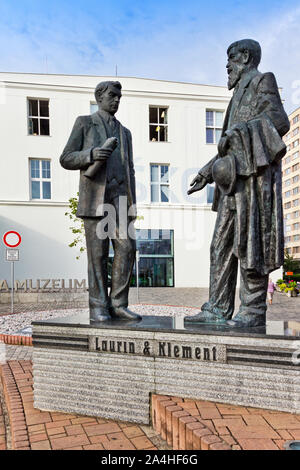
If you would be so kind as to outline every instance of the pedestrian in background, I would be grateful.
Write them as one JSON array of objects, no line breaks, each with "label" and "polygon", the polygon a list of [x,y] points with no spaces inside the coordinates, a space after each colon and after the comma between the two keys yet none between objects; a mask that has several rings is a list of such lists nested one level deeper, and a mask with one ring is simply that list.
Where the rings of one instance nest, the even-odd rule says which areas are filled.
[{"label": "pedestrian in background", "polygon": [[275,284],[273,282],[271,278],[270,277],[268,282],[267,297],[270,305],[272,304],[273,296],[275,288]]}]

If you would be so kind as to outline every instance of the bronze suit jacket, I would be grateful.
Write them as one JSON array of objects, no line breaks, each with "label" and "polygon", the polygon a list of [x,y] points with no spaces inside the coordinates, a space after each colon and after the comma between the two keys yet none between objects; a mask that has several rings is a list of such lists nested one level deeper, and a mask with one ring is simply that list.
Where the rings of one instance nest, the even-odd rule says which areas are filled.
[{"label": "bronze suit jacket", "polygon": [[[106,162],[103,163],[100,169],[93,179],[87,178],[84,174],[88,167],[93,163],[92,158],[92,152],[93,148],[102,146],[108,137],[106,127],[100,115],[97,112],[91,115],[79,116],[75,122],[71,134],[60,158],[60,163],[65,169],[74,170],[80,170],[79,195],[77,214],[78,217],[99,217],[103,215],[103,207],[106,182]],[[119,123],[120,127],[120,138],[121,154],[125,164],[127,174],[128,194],[129,205],[136,205],[135,174],[133,161],[132,142],[131,132]],[[131,215],[136,215],[132,211]]]}]

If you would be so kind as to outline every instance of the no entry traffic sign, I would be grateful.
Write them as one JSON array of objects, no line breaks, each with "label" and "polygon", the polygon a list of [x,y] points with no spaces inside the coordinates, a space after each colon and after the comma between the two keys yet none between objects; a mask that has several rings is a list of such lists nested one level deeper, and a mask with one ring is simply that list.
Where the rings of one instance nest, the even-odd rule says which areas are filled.
[{"label": "no entry traffic sign", "polygon": [[14,262],[19,260],[19,249],[15,249],[21,244],[22,239],[20,234],[15,231],[11,230],[6,232],[3,236],[3,241],[7,248],[6,253],[6,260],[11,262],[11,313],[15,312],[14,311]]},{"label": "no entry traffic sign", "polygon": [[15,248],[20,245],[22,240],[21,236],[18,232],[14,231],[7,231],[3,236],[3,241],[5,245],[9,248]]}]

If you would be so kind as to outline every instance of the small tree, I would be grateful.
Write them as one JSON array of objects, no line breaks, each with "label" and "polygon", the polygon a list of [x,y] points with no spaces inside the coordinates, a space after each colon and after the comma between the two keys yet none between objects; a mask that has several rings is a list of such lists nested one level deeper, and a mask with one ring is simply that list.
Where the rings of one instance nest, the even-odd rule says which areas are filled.
[{"label": "small tree", "polygon": [[71,220],[73,225],[70,228],[75,237],[73,241],[67,246],[72,247],[79,247],[80,254],[78,255],[77,254],[76,259],[79,259],[81,253],[85,251],[86,249],[84,230],[84,225],[83,220],[77,217],[76,214],[78,206],[78,200],[79,194],[77,191],[77,196],[69,199],[69,211],[64,214]]},{"label": "small tree", "polygon": [[297,260],[295,260],[293,256],[289,254],[288,250],[286,248],[284,251],[284,262],[283,267],[285,272],[289,272],[287,271],[293,272],[298,268],[298,264]]},{"label": "small tree", "polygon": [[[78,205],[78,201],[79,193],[78,191],[76,197],[70,198],[68,202],[69,202],[69,211],[64,214],[71,220],[73,224],[70,229],[75,237],[72,242],[67,246],[72,247],[79,247],[80,254],[75,257],[79,260],[81,253],[86,250],[85,236],[84,229],[84,224],[82,219],[76,216]],[[144,216],[137,216],[136,219],[137,221],[144,220]]]}]

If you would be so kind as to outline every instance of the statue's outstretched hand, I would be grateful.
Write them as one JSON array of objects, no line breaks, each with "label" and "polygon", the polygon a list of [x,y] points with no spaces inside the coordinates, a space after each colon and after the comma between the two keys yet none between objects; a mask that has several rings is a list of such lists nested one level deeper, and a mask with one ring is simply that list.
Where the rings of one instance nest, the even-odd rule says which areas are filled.
[{"label": "statue's outstretched hand", "polygon": [[192,181],[190,184],[191,188],[188,190],[187,194],[189,195],[204,188],[207,183],[207,181],[205,177],[199,174],[192,180]]}]

